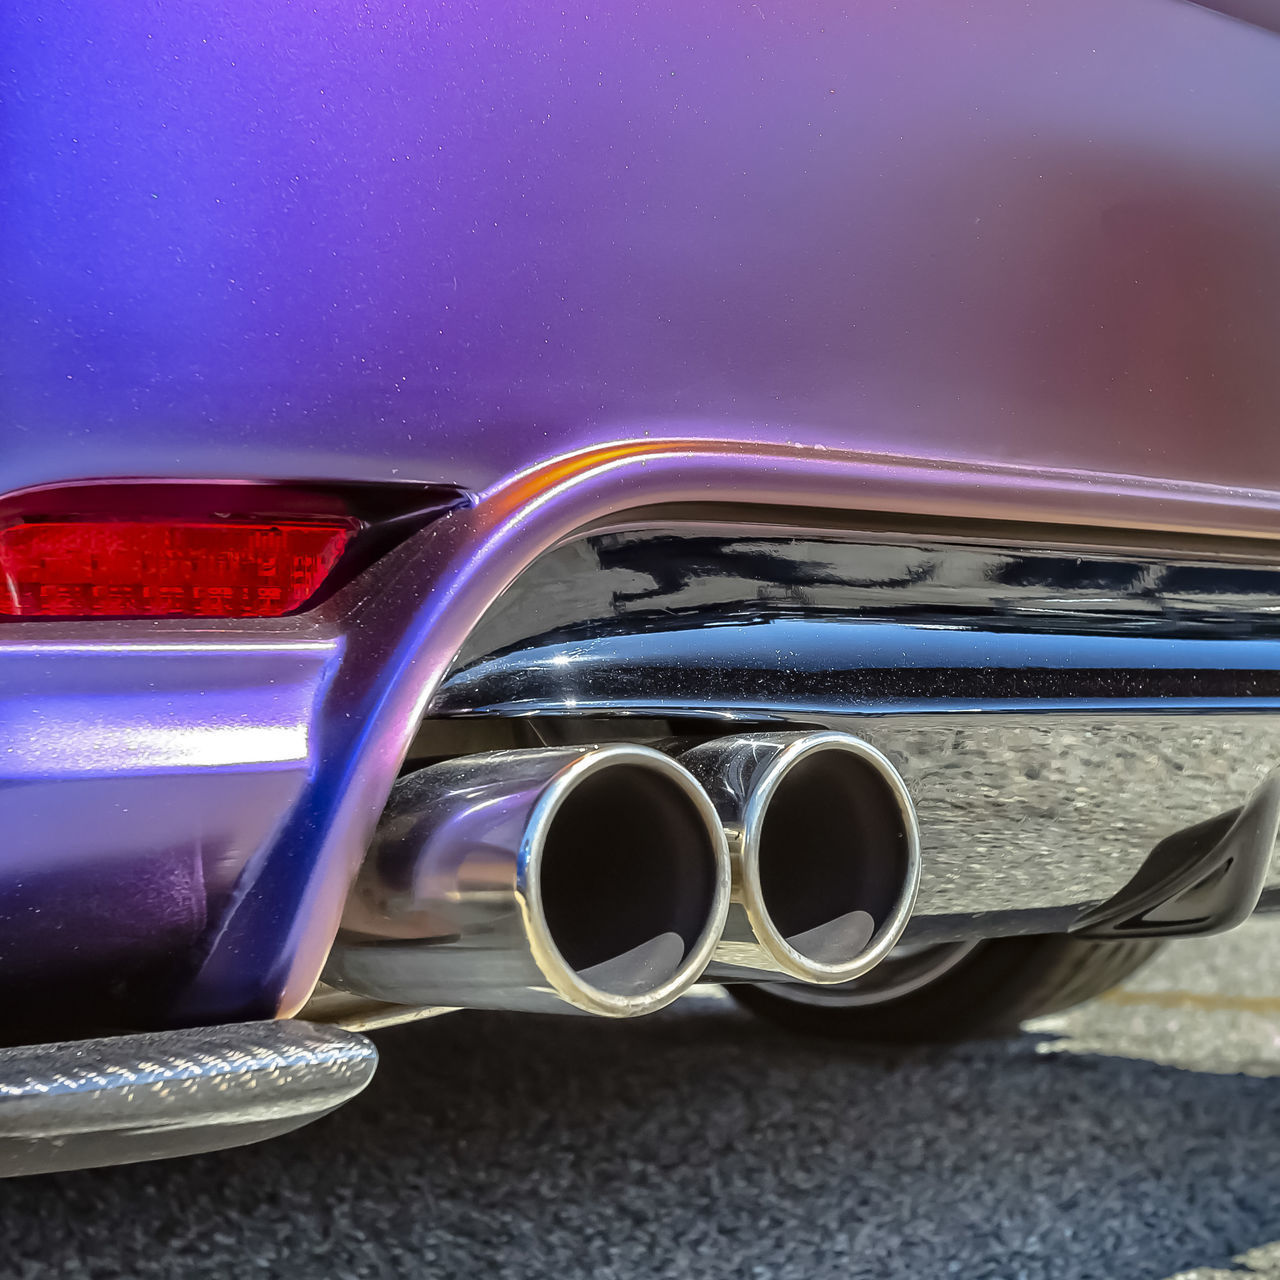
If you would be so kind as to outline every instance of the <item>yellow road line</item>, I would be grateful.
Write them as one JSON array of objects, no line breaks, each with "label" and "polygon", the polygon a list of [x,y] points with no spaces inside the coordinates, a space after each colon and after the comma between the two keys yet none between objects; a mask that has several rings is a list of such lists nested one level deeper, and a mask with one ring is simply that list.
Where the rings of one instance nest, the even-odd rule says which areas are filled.
[{"label": "yellow road line", "polygon": [[1165,1008],[1188,1008],[1209,1011],[1230,1011],[1280,1015],[1280,997],[1250,996],[1225,993],[1207,994],[1181,990],[1145,991],[1118,989],[1102,995],[1099,999],[1109,1003],[1126,1006],[1148,1005]]}]

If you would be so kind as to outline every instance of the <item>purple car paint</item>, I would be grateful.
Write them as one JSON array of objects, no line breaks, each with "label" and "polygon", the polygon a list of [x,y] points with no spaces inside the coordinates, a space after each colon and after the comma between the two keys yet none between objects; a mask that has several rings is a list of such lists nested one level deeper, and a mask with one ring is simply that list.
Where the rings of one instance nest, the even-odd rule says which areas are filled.
[{"label": "purple car paint", "polygon": [[[257,624],[11,624],[0,636],[0,777],[8,837],[0,858],[0,919],[24,921],[7,944],[34,972],[77,931],[75,966],[162,962],[180,947],[155,1018],[210,1021],[295,1010],[318,976],[349,882],[423,709],[472,625],[517,573],[556,540],[634,506],[706,499],[1268,537],[1280,536],[1280,361],[1280,39],[1180,0],[1091,0],[1029,7],[1006,0],[761,4],[684,0],[610,7],[592,3],[294,5],[280,0],[198,0],[179,9],[34,0],[1,14],[4,178],[0,283],[0,492],[107,477],[409,481],[470,489],[479,501],[437,519],[390,555],[375,584],[359,580],[309,616]],[[87,903],[73,923],[44,926],[38,916],[79,884]],[[244,682],[228,690],[217,646]]]},{"label": "purple car paint", "polygon": [[6,489],[96,475],[408,477],[482,489],[538,460],[646,431],[791,443],[1265,486],[1280,403],[1274,336],[1280,317],[1280,44],[1269,34],[1177,0],[1095,0],[1029,6],[1006,0],[758,4],[706,0],[502,5],[197,0],[181,7],[31,0],[0,17],[5,56],[2,454]]}]

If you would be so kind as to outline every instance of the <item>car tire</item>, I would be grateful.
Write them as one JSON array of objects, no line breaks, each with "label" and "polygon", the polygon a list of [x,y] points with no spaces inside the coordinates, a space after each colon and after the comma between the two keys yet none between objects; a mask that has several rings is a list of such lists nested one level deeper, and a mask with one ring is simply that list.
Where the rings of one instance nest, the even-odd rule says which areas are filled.
[{"label": "car tire", "polygon": [[1027,1019],[1067,1009],[1104,993],[1138,970],[1163,944],[1156,939],[1092,941],[1064,935],[1044,935],[900,948],[868,975],[836,988],[786,983],[729,985],[729,993],[748,1010],[792,1030],[835,1038],[873,1042],[924,1043],[1011,1035]]}]

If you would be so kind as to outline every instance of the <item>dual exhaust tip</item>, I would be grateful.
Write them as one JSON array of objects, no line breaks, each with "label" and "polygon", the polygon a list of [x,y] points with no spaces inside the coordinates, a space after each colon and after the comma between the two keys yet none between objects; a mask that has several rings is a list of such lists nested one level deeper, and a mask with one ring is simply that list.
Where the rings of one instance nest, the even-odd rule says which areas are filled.
[{"label": "dual exhaust tip", "polygon": [[919,882],[919,840],[912,801],[900,776],[883,754],[854,736],[832,733],[741,734],[669,753],[625,744],[487,753],[432,765],[399,780],[354,887],[324,980],[364,996],[409,1004],[521,1009],[573,1008],[607,1016],[635,1016],[664,1007],[700,978],[844,982],[867,971],[892,948],[909,920]]}]

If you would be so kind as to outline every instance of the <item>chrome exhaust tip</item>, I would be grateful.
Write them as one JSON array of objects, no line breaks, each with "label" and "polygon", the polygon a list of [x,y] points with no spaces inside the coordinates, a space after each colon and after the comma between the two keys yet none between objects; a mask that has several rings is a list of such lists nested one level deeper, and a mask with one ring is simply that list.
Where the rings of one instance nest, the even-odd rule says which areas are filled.
[{"label": "chrome exhaust tip", "polygon": [[630,744],[489,753],[445,762],[409,774],[397,784],[350,898],[323,980],[331,985],[376,999],[421,1005],[545,1010],[568,1005],[588,1013],[626,1018],[663,1008],[699,978],[714,950],[729,908],[730,874],[727,848],[718,815],[703,789],[681,765],[655,750]]},{"label": "chrome exhaust tip", "polygon": [[920,881],[919,831],[913,803],[901,775],[881,752],[859,738],[836,732],[742,735],[701,744],[680,754],[679,759],[707,789],[725,827],[733,870],[733,903],[707,976],[722,979],[776,979],[780,974],[808,983],[837,984],[865,974],[886,956],[903,933],[913,909]]}]

